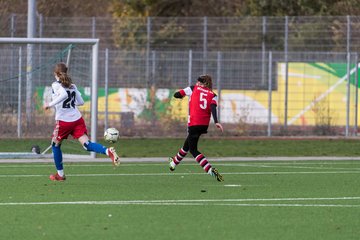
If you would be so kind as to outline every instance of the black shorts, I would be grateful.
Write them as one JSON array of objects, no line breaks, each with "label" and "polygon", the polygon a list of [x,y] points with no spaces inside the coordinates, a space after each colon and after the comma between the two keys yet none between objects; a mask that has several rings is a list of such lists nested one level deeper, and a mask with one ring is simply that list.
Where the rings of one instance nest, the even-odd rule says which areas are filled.
[{"label": "black shorts", "polygon": [[207,133],[208,125],[198,125],[194,126],[189,126],[188,129],[188,134],[191,136],[200,136],[201,134],[205,134]]}]

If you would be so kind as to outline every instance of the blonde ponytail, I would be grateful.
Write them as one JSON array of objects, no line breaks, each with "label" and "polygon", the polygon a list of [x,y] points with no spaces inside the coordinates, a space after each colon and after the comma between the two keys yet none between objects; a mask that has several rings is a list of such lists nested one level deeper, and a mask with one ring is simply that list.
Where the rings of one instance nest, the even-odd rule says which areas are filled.
[{"label": "blonde ponytail", "polygon": [[67,67],[65,63],[61,62],[57,64],[56,65],[54,71],[54,72],[59,79],[59,82],[64,86],[62,87],[68,88],[70,87],[72,83],[72,79],[71,78],[67,73],[68,68]]}]

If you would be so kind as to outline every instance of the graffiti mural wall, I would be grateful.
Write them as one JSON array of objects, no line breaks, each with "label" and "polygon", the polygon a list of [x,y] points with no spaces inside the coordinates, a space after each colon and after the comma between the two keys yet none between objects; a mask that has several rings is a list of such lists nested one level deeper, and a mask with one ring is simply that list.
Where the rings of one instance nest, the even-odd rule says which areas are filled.
[{"label": "graffiti mural wall", "polygon": [[[267,124],[269,117],[272,124],[284,124],[285,109],[287,105],[287,125],[307,126],[315,125],[322,121],[327,121],[334,125],[346,125],[347,90],[350,89],[350,118],[354,119],[356,90],[355,83],[355,66],[350,67],[351,74],[349,86],[347,79],[347,65],[343,63],[289,63],[288,67],[287,104],[285,104],[286,93],[285,70],[285,63],[277,63],[276,85],[271,93],[271,104],[269,104],[269,91],[265,90],[253,91],[222,89],[220,95],[220,118],[222,123],[235,123],[242,122],[252,124]],[[126,112],[132,112],[136,121],[158,120],[165,116],[176,119],[183,120],[187,119],[188,99],[179,100],[172,97],[176,89],[165,89],[159,88],[155,89],[135,88],[110,88],[108,95],[108,106],[109,120],[119,120],[121,113]],[[41,107],[44,101],[48,101],[51,96],[51,88],[47,87],[37,88],[38,107]],[[105,106],[105,90],[100,87],[98,102],[100,120],[104,118]],[[79,88],[86,102],[81,111],[90,112],[90,88]]]}]

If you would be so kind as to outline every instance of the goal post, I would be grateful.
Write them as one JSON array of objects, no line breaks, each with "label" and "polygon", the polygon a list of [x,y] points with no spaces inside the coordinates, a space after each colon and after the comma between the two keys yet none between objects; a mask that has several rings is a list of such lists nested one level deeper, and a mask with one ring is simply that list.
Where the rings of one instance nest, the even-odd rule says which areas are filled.
[{"label": "goal post", "polygon": [[[91,137],[91,141],[96,142],[97,136],[97,126],[98,104],[98,80],[99,44],[99,39],[91,38],[10,38],[0,38],[0,44],[25,44],[29,45],[34,44],[67,44],[88,45],[92,45],[92,52],[91,75]],[[91,154],[92,158],[96,156],[96,154],[92,152]]]}]

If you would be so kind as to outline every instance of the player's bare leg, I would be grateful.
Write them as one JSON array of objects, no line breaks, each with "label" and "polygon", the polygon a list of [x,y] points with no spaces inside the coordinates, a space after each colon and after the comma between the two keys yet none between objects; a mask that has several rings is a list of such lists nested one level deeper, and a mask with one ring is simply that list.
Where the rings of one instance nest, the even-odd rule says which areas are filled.
[{"label": "player's bare leg", "polygon": [[90,151],[107,155],[111,160],[114,166],[118,166],[120,163],[120,159],[117,153],[116,152],[115,148],[111,147],[107,148],[104,146],[98,143],[91,142],[86,134],[85,134],[78,139],[79,141],[87,151]]}]

